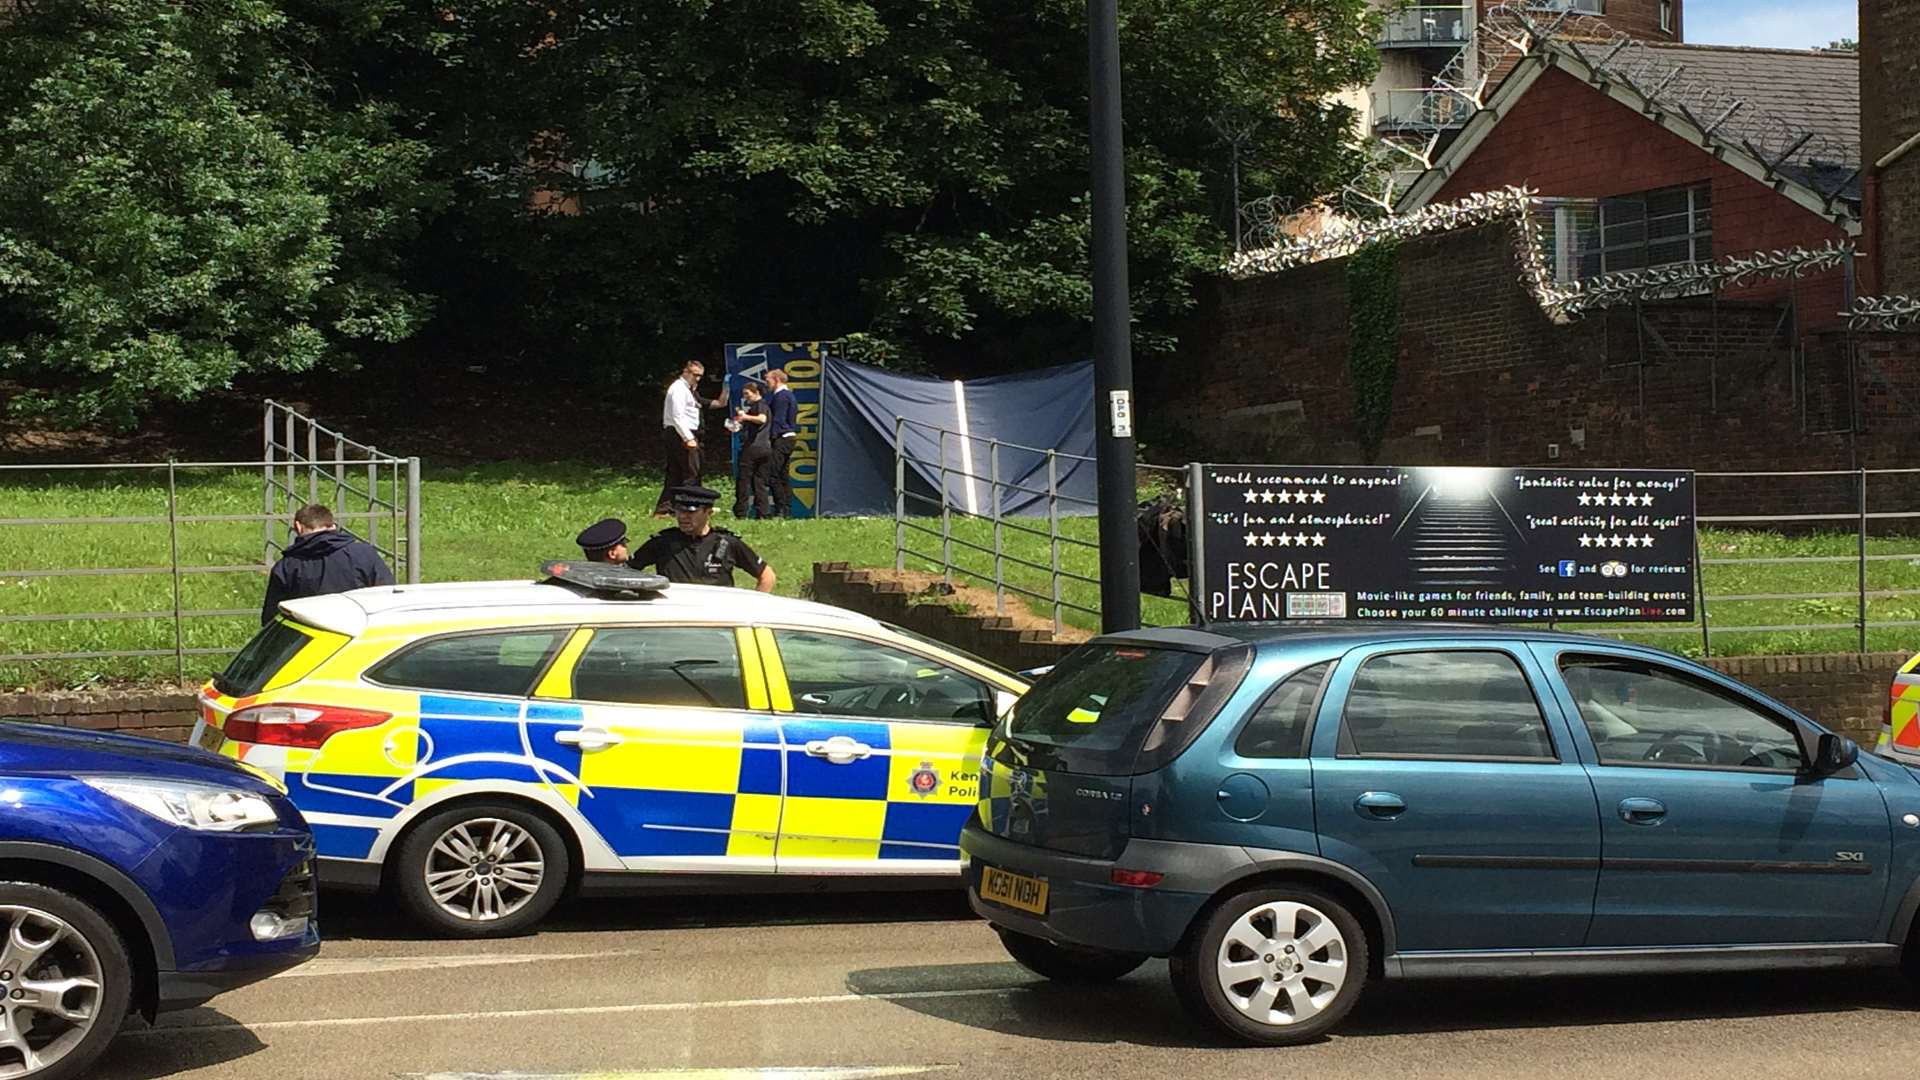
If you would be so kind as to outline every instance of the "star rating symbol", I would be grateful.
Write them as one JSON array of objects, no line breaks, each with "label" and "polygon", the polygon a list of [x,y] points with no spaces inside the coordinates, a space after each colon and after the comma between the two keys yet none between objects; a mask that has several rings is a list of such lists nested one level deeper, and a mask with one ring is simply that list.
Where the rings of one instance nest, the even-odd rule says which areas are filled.
[{"label": "star rating symbol", "polygon": [[1326,543],[1327,537],[1323,534],[1315,534],[1312,539],[1314,547],[1324,547]]},{"label": "star rating symbol", "polygon": [[1610,538],[1610,545],[1617,548],[1624,546],[1625,542],[1623,537],[1617,535]]},{"label": "star rating symbol", "polygon": [[1583,534],[1578,538],[1580,546],[1584,548],[1592,548],[1594,541],[1592,536]]},{"label": "star rating symbol", "polygon": [[1270,547],[1275,545],[1275,538],[1272,533],[1262,535],[1262,545]]},{"label": "star rating symbol", "polygon": [[1621,506],[1626,500],[1620,495],[1616,493],[1609,498],[1609,503],[1613,506]]},{"label": "star rating symbol", "polygon": [[1306,534],[1302,533],[1295,536],[1295,540],[1296,546],[1303,548],[1309,546],[1311,538]]},{"label": "star rating symbol", "polygon": [[1292,546],[1293,538],[1291,535],[1282,533],[1278,536],[1277,541],[1278,545],[1282,547],[1288,547]]},{"label": "star rating symbol", "polygon": [[1251,547],[1258,546],[1260,539],[1259,534],[1249,532],[1244,538],[1247,546]]},{"label": "star rating symbol", "polygon": [[1288,504],[1292,502],[1294,498],[1293,492],[1285,490],[1278,493],[1278,501],[1282,504]]},{"label": "star rating symbol", "polygon": [[1260,493],[1249,488],[1244,494],[1246,503],[1251,504],[1259,502],[1260,498]]},{"label": "star rating symbol", "polygon": [[1321,504],[1325,503],[1327,497],[1325,492],[1319,491],[1312,492],[1312,501],[1316,504]]},{"label": "star rating symbol", "polygon": [[1592,498],[1589,494],[1583,493],[1578,496],[1578,502],[1580,506],[1585,507],[1592,505]]},{"label": "star rating symbol", "polygon": [[1643,506],[1650,507],[1654,504],[1654,497],[1651,493],[1641,496],[1641,502]]},{"label": "star rating symbol", "polygon": [[1274,492],[1270,490],[1266,490],[1261,493],[1261,501],[1270,504],[1276,500],[1276,496]]},{"label": "star rating symbol", "polygon": [[1649,548],[1654,545],[1654,537],[1650,535],[1642,536],[1641,542],[1643,547]]}]

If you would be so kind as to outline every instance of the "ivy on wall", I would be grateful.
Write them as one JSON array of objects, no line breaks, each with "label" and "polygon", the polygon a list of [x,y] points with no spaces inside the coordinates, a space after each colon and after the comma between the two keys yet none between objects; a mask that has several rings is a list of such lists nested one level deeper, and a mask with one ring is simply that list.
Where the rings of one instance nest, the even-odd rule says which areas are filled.
[{"label": "ivy on wall", "polygon": [[1352,416],[1355,432],[1370,463],[1374,460],[1384,440],[1391,417],[1399,354],[1400,308],[1398,282],[1398,241],[1385,241],[1366,245],[1349,258],[1346,269],[1349,305],[1349,372],[1353,395]]}]

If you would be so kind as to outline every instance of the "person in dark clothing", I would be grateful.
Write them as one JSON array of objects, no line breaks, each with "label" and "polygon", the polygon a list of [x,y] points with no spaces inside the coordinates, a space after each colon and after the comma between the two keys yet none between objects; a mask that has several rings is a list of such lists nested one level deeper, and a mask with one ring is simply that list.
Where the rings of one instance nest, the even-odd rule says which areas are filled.
[{"label": "person in dark clothing", "polygon": [[788,466],[798,435],[796,402],[783,369],[770,369],[765,376],[770,389],[767,400],[769,420],[769,441],[771,456],[769,470],[772,486],[773,517],[788,517],[792,512],[792,495],[789,481]]},{"label": "person in dark clothing", "polygon": [[713,506],[719,494],[702,486],[691,485],[674,488],[669,494],[677,522],[676,527],[661,531],[642,543],[627,564],[631,569],[654,569],[674,583],[732,586],[735,569],[753,576],[759,592],[771,592],[776,582],[775,572],[738,535],[710,524]]},{"label": "person in dark clothing", "polygon": [[608,518],[597,522],[577,534],[576,542],[582,549],[584,557],[591,562],[614,563],[625,564],[629,558],[627,527],[622,519]]},{"label": "person in dark clothing", "polygon": [[376,548],[337,526],[329,507],[313,503],[296,512],[292,521],[296,538],[269,573],[261,624],[272,622],[282,601],[311,596],[343,592],[365,587],[395,584],[395,578]]},{"label": "person in dark clothing", "polygon": [[772,453],[770,446],[768,409],[758,384],[748,381],[742,389],[742,405],[735,410],[734,419],[739,426],[741,441],[736,473],[736,493],[732,512],[736,518],[747,518],[750,503],[756,517],[764,519],[773,516],[773,506],[769,488]]}]

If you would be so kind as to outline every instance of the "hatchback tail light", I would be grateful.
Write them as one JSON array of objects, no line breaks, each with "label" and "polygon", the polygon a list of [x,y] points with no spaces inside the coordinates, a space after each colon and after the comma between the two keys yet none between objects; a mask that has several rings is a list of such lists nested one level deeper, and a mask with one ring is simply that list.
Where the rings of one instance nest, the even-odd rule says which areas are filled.
[{"label": "hatchback tail light", "polygon": [[327,706],[290,703],[254,706],[237,711],[228,718],[223,729],[227,739],[250,743],[316,749],[338,732],[375,727],[391,719],[391,713]]},{"label": "hatchback tail light", "polygon": [[1164,878],[1164,874],[1152,871],[1125,869],[1115,867],[1110,872],[1110,882],[1116,885],[1137,888],[1150,888],[1160,883]]}]

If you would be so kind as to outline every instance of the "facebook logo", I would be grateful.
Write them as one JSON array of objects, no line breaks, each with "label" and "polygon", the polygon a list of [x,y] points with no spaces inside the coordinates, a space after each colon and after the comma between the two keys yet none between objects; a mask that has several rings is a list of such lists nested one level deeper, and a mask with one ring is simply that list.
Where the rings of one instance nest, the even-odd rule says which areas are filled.
[{"label": "facebook logo", "polygon": [[1567,578],[1571,578],[1576,576],[1576,569],[1577,565],[1576,560],[1560,560],[1558,564],[1559,577]]}]

